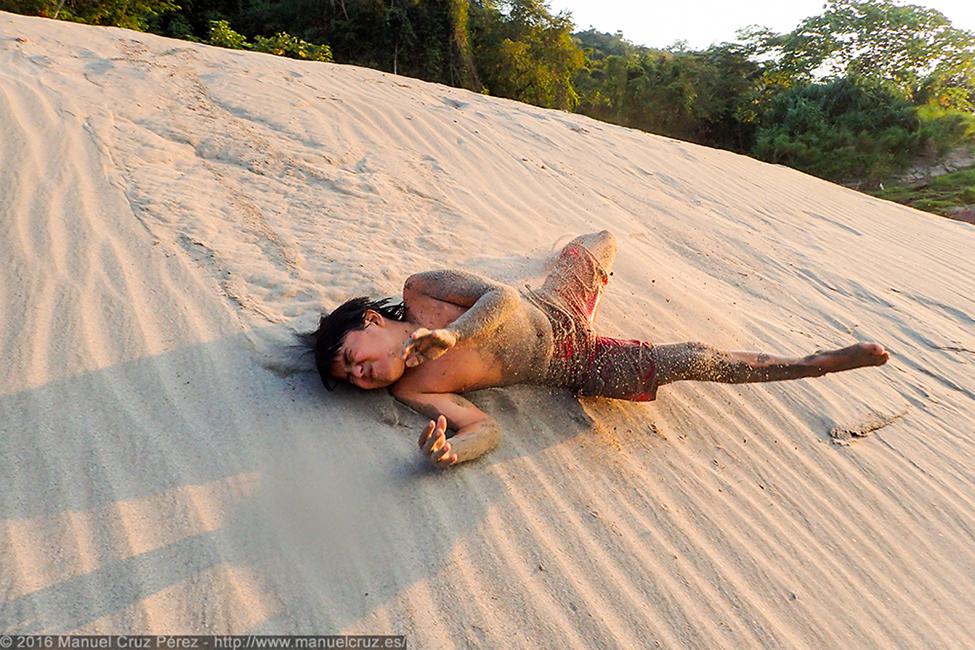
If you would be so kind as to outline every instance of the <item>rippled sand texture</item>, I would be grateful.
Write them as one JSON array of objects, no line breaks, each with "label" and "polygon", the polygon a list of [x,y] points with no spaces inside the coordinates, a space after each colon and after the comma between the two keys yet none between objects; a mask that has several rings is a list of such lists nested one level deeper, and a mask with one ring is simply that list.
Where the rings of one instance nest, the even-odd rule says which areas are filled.
[{"label": "rippled sand texture", "polygon": [[[567,114],[363,69],[223,50],[116,29],[94,28],[0,13],[0,630],[8,632],[398,633],[417,647],[970,647],[975,644],[975,228],[862,195],[784,168]],[[313,326],[319,309],[360,294],[395,295],[413,270],[459,266],[512,282],[539,278],[557,247],[576,234],[604,228],[618,234],[621,252],[596,324],[607,334],[799,355],[870,339],[884,343],[893,355],[889,365],[814,379],[756,386],[683,383],[664,387],[650,405],[587,399],[527,386],[472,395],[506,430],[502,447],[482,460],[443,473],[427,469],[414,446],[424,420],[382,393],[323,392],[293,334]]]}]

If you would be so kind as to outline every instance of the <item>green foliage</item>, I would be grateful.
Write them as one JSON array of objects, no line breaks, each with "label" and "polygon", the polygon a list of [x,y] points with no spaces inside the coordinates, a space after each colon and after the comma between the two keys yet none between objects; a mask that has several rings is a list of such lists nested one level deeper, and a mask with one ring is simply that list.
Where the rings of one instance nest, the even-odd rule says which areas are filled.
[{"label": "green foliage", "polygon": [[179,10],[179,6],[170,0],[0,0],[0,10],[48,17],[95,25],[112,25],[137,30],[146,30],[150,20],[163,13]]},{"label": "green foliage", "polygon": [[9,12],[29,15],[52,16],[58,4],[49,0],[0,0],[0,11],[5,11]]},{"label": "green foliage", "polygon": [[919,121],[914,107],[886,85],[863,79],[856,80],[843,78],[827,83],[798,85],[774,98],[757,131],[753,154],[762,159],[798,168],[827,179],[847,182],[859,179],[874,183],[905,168],[923,143],[918,134]]},{"label": "green foliage", "polygon": [[[202,40],[198,38],[194,35],[192,26],[184,15],[178,14],[170,14],[165,21],[158,19],[154,21],[149,30],[171,37],[198,42]],[[162,26],[163,22],[166,23],[165,27]]]},{"label": "green foliage", "polygon": [[[889,0],[830,0],[821,15],[805,19],[794,31],[780,35],[754,27],[740,33],[747,49],[768,60],[763,76],[767,86],[759,100],[762,127],[756,131],[752,153],[762,158],[797,167],[823,177],[841,181],[874,183],[902,172],[915,159],[935,160],[973,138],[973,119],[969,112],[975,104],[975,36],[953,27],[940,12],[915,5],[898,5]],[[814,83],[816,76],[826,81]]]},{"label": "green foliage", "polygon": [[210,44],[221,47],[232,49],[249,49],[250,45],[245,36],[233,30],[230,26],[229,22],[225,20],[212,20],[209,37]]},{"label": "green foliage", "polygon": [[589,31],[579,40],[587,46],[588,66],[577,75],[576,85],[581,95],[579,111],[596,118],[709,145],[741,150],[750,145],[758,117],[757,104],[761,89],[762,70],[739,46],[727,44],[700,51],[671,52],[638,47],[621,39]]},{"label": "green foliage", "polygon": [[975,168],[970,168],[936,177],[927,185],[919,187],[911,187],[893,184],[884,189],[871,191],[875,196],[905,204],[923,210],[949,216],[960,210],[971,210],[975,203]]},{"label": "green foliage", "polygon": [[915,91],[915,101],[919,104],[929,104],[945,109],[953,109],[970,113],[975,112],[975,54],[968,52],[956,53],[941,60],[930,74],[922,80]]},{"label": "green foliage", "polygon": [[809,81],[815,76],[833,78],[852,76],[892,83],[908,98],[919,103],[933,101],[945,108],[971,109],[975,94],[972,60],[975,55],[975,37],[972,33],[955,28],[941,12],[921,6],[896,4],[891,0],[828,0],[822,14],[805,19],[791,32],[779,35],[763,28],[751,28],[740,33],[754,52],[774,58],[776,68],[798,81]]},{"label": "green foliage", "polygon": [[649,50],[649,48],[638,46],[626,39],[620,31],[613,34],[598,32],[592,28],[588,30],[575,33],[574,36],[589,58],[593,61],[602,60],[609,56],[620,56],[627,57],[634,54],[638,55]]},{"label": "green foliage", "polygon": [[470,38],[470,8],[468,0],[448,0],[448,27],[450,31],[450,51],[452,63],[450,67],[452,73],[457,75],[459,85],[469,89],[479,89],[483,87],[476,69]]},{"label": "green foliage", "polygon": [[957,190],[964,193],[971,193],[975,188],[975,167],[970,169],[962,170],[936,177],[931,183],[931,187],[937,190]]},{"label": "green foliage", "polygon": [[210,44],[231,49],[247,49],[292,58],[327,62],[332,60],[331,50],[328,45],[318,45],[306,42],[284,32],[278,32],[272,37],[256,36],[252,45],[245,36],[233,30],[227,20],[212,20],[209,38]]},{"label": "green foliage", "polygon": [[946,199],[920,198],[912,201],[908,204],[918,209],[939,214],[947,214],[953,207],[961,207],[954,201]]},{"label": "green foliage", "polygon": [[877,189],[874,193],[879,196],[893,200],[903,201],[913,196],[926,196],[930,198],[939,198],[936,193],[942,193],[941,199],[945,198],[944,193],[955,193],[959,195],[975,190],[975,166],[935,177],[928,183],[918,187],[912,187],[899,183],[890,183],[883,189]]},{"label": "green foliage", "polygon": [[[573,35],[571,14],[553,12],[545,0],[0,0],[0,9],[94,23],[130,27],[231,48],[252,50],[305,59],[356,64],[549,107],[581,112],[595,118],[704,144],[748,153],[835,180],[859,184],[888,180],[919,160],[930,164],[961,146],[975,146],[975,35],[956,28],[938,11],[893,0],[827,0],[823,10],[782,35],[755,25],[739,32],[739,42],[693,51],[681,42],[660,50],[635,45],[622,35],[587,30]],[[917,199],[929,207],[970,197],[974,182],[945,196],[927,196]]]},{"label": "green foliage", "polygon": [[975,114],[951,109],[946,110],[931,104],[917,108],[917,115],[920,122],[918,136],[921,146],[918,153],[930,159],[938,159],[959,146],[975,144]]},{"label": "green foliage", "polygon": [[584,63],[584,54],[571,36],[572,22],[568,13],[551,14],[543,0],[501,0],[497,5],[506,11],[484,9],[477,16],[479,46],[475,48],[475,57],[484,79],[493,94],[545,107],[571,110],[576,107],[579,98],[571,80]]},{"label": "green foliage", "polygon": [[[285,32],[310,42],[328,42],[335,61],[364,66],[479,91],[483,88],[473,55],[471,18],[481,5],[475,0],[444,0],[286,0],[267,2],[260,0],[241,0],[242,8],[233,8],[229,0],[222,4],[208,0],[206,4],[230,15],[234,24],[243,34],[253,37],[258,33]],[[199,5],[196,15],[204,13],[203,5]]]},{"label": "green foliage", "polygon": [[278,32],[273,37],[267,38],[255,35],[253,49],[259,52],[263,52],[292,58],[327,62],[332,60],[331,50],[328,45],[317,45],[310,43],[284,32]]}]

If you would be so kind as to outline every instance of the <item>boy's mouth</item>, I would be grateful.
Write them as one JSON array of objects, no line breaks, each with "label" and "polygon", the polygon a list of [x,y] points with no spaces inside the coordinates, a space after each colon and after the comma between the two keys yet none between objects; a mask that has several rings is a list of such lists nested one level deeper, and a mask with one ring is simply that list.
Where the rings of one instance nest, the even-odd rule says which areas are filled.
[{"label": "boy's mouth", "polygon": [[366,370],[367,376],[369,380],[376,380],[377,376],[382,374],[381,369],[376,368],[378,362],[374,362],[369,364]]}]

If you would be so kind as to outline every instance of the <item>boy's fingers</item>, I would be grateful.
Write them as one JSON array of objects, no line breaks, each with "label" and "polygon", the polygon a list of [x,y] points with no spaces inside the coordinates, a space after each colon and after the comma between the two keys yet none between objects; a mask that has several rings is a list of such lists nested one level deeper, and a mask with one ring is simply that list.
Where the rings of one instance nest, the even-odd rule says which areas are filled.
[{"label": "boy's fingers", "polygon": [[403,347],[403,353],[404,357],[415,348],[418,338],[422,337],[427,330],[424,328],[419,328],[409,335],[405,341]]},{"label": "boy's fingers", "polygon": [[434,461],[439,462],[446,456],[450,453],[451,449],[450,443],[446,442],[442,447],[433,453],[432,457]]},{"label": "boy's fingers", "polygon": [[422,448],[432,432],[434,431],[435,423],[431,420],[421,434],[418,443],[421,448]]},{"label": "boy's fingers", "polygon": [[440,467],[446,467],[450,465],[451,453],[445,453],[433,459],[434,464]]},{"label": "boy's fingers", "polygon": [[441,433],[438,435],[434,435],[430,437],[430,438],[424,446],[424,451],[427,455],[440,448],[446,440],[445,436]]},{"label": "boy's fingers", "polygon": [[445,433],[447,422],[445,416],[439,415],[436,421],[429,421],[419,439],[418,443],[424,454],[430,454],[439,451],[445,446],[450,446],[446,439]]},{"label": "boy's fingers", "polygon": [[431,447],[431,451],[437,452],[441,450],[446,443],[446,438],[443,432],[439,432],[439,433],[435,435],[434,441]]},{"label": "boy's fingers", "polygon": [[442,468],[449,467],[457,462],[457,453],[449,453],[440,458],[436,461],[436,465]]}]

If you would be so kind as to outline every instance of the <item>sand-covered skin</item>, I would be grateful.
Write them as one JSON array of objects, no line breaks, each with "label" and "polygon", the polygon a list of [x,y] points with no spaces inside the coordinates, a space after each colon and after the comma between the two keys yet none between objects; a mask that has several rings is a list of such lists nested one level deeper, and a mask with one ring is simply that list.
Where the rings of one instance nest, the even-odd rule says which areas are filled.
[{"label": "sand-covered skin", "polygon": [[[975,641],[975,228],[865,196],[784,168],[591,120],[370,70],[229,51],[117,29],[96,28],[0,13],[0,599],[0,630],[7,632],[226,633],[406,633],[413,647],[971,647]],[[665,342],[701,340],[723,348],[796,355],[875,339],[893,354],[887,366],[779,384],[730,385],[687,383],[664,386],[653,404],[573,399],[565,393],[530,387],[482,391],[471,398],[500,422],[506,436],[496,453],[443,473],[427,468],[414,445],[425,420],[383,393],[324,392],[307,359],[288,347],[321,310],[355,294],[396,295],[411,271],[457,266],[511,282],[537,282],[553,250],[576,234],[607,228],[619,236],[620,254],[596,323],[607,334]]]}]

